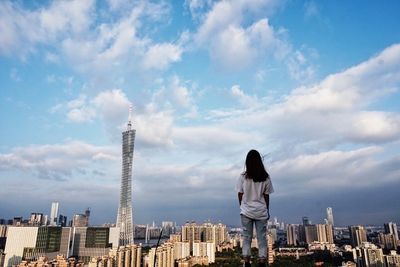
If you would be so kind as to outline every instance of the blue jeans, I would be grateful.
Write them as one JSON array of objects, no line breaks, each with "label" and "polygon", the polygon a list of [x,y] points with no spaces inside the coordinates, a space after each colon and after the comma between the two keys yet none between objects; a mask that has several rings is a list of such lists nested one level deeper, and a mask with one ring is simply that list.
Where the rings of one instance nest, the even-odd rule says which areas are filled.
[{"label": "blue jeans", "polygon": [[259,259],[266,259],[267,253],[267,224],[268,220],[257,220],[249,218],[241,214],[241,221],[243,229],[243,242],[242,253],[243,257],[251,257],[251,244],[253,236],[253,225],[255,224],[257,240],[258,244],[258,255]]}]

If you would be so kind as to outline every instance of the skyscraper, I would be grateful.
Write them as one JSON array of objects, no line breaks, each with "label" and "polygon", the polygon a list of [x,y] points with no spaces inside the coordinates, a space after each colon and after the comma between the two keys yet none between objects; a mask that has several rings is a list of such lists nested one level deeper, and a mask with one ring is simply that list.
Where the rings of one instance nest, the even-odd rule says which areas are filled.
[{"label": "skyscraper", "polygon": [[349,226],[349,231],[351,244],[353,247],[357,247],[361,245],[363,242],[367,242],[367,237],[365,228],[362,226]]},{"label": "skyscraper", "polygon": [[133,231],[132,198],[132,173],[133,155],[134,147],[135,131],[132,127],[131,118],[131,110],[130,108],[129,119],[127,126],[127,130],[122,133],[122,173],[120,193],[120,199],[117,218],[117,225],[120,229],[119,245],[124,245],[133,244]]},{"label": "skyscraper", "polygon": [[395,236],[394,237],[396,241],[399,240],[398,232],[397,227],[398,226],[394,223],[392,222],[388,222],[390,223],[384,224],[385,233],[387,234],[391,234]]},{"label": "skyscraper", "polygon": [[334,221],[332,208],[330,207],[329,206],[326,210],[327,216],[327,224],[334,226]]},{"label": "skyscraper", "polygon": [[55,226],[57,225],[58,213],[59,203],[57,202],[52,202],[50,217],[50,225]]},{"label": "skyscraper", "polygon": [[289,245],[296,246],[298,242],[298,225],[288,224],[287,227],[287,245]]}]

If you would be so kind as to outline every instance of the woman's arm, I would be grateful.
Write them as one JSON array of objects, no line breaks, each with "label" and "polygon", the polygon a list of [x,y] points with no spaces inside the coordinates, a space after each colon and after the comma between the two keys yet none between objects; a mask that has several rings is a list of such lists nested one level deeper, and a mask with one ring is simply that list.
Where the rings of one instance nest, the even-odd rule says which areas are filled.
[{"label": "woman's arm", "polygon": [[269,210],[269,194],[264,194],[264,197],[267,209]]},{"label": "woman's arm", "polygon": [[264,194],[264,197],[267,209],[268,215],[268,220],[270,216],[269,211],[269,194]]},{"label": "woman's arm", "polygon": [[241,205],[243,193],[238,192],[238,195],[239,205]]}]

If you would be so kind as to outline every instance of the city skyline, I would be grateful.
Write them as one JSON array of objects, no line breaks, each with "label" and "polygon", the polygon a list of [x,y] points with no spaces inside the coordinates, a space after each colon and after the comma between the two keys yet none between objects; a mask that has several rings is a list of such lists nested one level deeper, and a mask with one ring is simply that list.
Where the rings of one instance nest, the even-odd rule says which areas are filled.
[{"label": "city skyline", "polygon": [[[283,218],[273,217],[270,218],[269,223],[276,225],[311,225],[322,224],[331,225],[338,228],[345,228],[351,226],[355,226],[364,225],[362,226],[384,227],[385,231],[396,233],[391,228],[398,222],[392,221],[388,221],[381,224],[373,224],[369,223],[365,224],[355,224],[341,225],[337,225],[331,224],[327,218],[320,220],[314,220],[314,218],[310,218],[307,216],[303,216],[302,218],[298,218],[294,221],[288,221],[280,220]],[[169,225],[172,224],[177,226],[181,226],[188,223],[221,223],[225,224],[229,227],[236,228],[241,228],[241,224],[234,225],[220,220],[214,220],[210,218],[206,219],[195,220],[190,218],[187,218],[178,222],[172,218],[171,220],[162,219],[158,221],[152,220],[153,221],[142,222],[132,225],[141,227],[144,226],[148,227],[163,228],[165,224]],[[40,215],[40,223],[44,223],[47,220],[48,226],[60,225],[60,223],[53,225],[50,223],[52,222],[48,214],[44,213],[30,212],[30,216],[25,217],[18,214],[12,217],[8,218],[0,218],[0,219],[5,220],[6,224],[14,219],[25,221],[35,221],[37,216]],[[84,220],[88,220],[90,214],[89,207],[85,212],[86,215],[80,214],[76,212],[65,217],[69,219],[69,223],[73,225],[73,221],[75,216],[86,216]],[[92,227],[109,225],[113,225],[117,227],[118,222],[114,224],[113,222],[102,222],[98,223],[90,224],[91,228]],[[333,213],[331,207],[327,207],[326,211],[330,210],[331,217]],[[60,204],[57,202],[52,202],[52,209],[54,204],[55,203]],[[87,222],[86,226],[90,225]]]},{"label": "city skyline", "polygon": [[399,1],[375,2],[351,1],[338,4],[327,1],[199,1],[193,0],[177,1],[9,1],[0,1],[0,184],[0,218],[29,217],[31,211],[50,215],[51,202],[60,202],[58,213],[69,216],[91,206],[91,223],[116,222],[121,176],[121,133],[125,128],[129,106],[134,106],[132,122],[136,130],[133,190],[133,208],[137,224],[155,221],[220,220],[229,225],[239,225],[239,210],[235,188],[236,181],[243,169],[246,153],[251,149],[260,150],[275,189],[271,197],[271,216],[293,224],[306,215],[314,222],[324,222],[327,207],[333,207],[335,225],[382,224],[400,221],[398,189],[400,184],[400,32]]}]

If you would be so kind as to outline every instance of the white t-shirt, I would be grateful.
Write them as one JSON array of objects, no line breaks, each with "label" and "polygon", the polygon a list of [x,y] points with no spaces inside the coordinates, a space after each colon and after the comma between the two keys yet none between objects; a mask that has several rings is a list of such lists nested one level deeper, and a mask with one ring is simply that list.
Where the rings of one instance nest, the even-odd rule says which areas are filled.
[{"label": "white t-shirt", "polygon": [[264,197],[264,194],[270,194],[274,192],[270,177],[266,181],[260,182],[255,182],[251,179],[246,179],[244,175],[240,175],[237,184],[236,188],[238,192],[243,194],[240,210],[241,210],[240,214],[244,215],[247,217],[258,220],[263,220],[268,218],[268,214],[266,205]]}]

